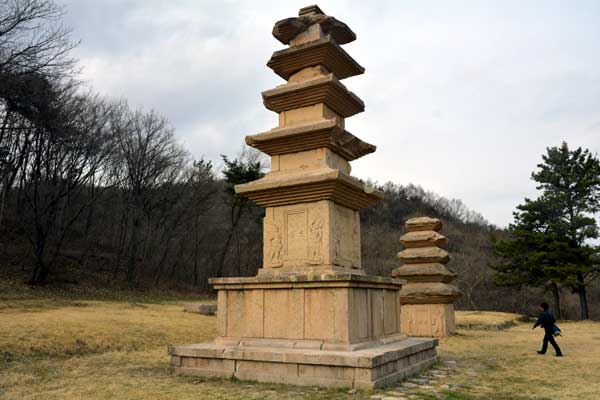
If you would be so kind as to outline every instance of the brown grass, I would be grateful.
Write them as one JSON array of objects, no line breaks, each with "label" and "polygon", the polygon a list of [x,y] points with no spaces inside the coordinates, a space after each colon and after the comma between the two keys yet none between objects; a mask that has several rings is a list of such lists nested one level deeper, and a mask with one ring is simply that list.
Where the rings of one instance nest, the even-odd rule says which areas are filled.
[{"label": "brown grass", "polygon": [[[71,300],[65,298],[0,299],[0,399],[271,399],[294,398],[327,399],[367,399],[374,393],[366,392],[349,393],[345,390],[329,390],[177,376],[168,368],[167,344],[209,341],[215,334],[215,318],[182,312],[182,302],[168,301],[143,302],[132,299],[116,301]],[[542,332],[531,332],[529,325],[522,324],[504,331],[460,331],[458,335],[442,340],[440,350],[443,358],[458,360],[459,370],[445,380],[461,385],[457,391],[447,393],[449,399],[516,399],[531,398],[566,399],[597,399],[600,392],[600,382],[596,375],[600,368],[600,323],[561,323],[565,336],[560,342],[566,355],[563,359],[536,355]],[[432,398],[424,394],[415,398]]]},{"label": "brown grass", "polygon": [[557,340],[566,356],[562,358],[554,357],[551,348],[545,356],[540,356],[536,352],[541,346],[543,332],[539,329],[531,331],[532,324],[520,323],[515,327],[502,331],[463,331],[441,342],[440,352],[445,358],[456,359],[465,367],[451,380],[464,386],[460,391],[472,395],[479,395],[482,399],[491,398],[531,398],[595,400],[600,398],[600,381],[599,377],[600,365],[600,322],[561,322],[560,326],[565,336]]},{"label": "brown grass", "polygon": [[[0,300],[0,399],[225,399],[260,398],[270,399],[294,397],[306,389],[276,385],[257,385],[226,380],[212,380],[174,375],[168,367],[167,344],[209,341],[215,336],[215,318],[183,312],[183,302],[149,303],[74,300],[60,299]],[[330,399],[347,397],[346,391],[330,391],[308,388],[311,398]]]}]

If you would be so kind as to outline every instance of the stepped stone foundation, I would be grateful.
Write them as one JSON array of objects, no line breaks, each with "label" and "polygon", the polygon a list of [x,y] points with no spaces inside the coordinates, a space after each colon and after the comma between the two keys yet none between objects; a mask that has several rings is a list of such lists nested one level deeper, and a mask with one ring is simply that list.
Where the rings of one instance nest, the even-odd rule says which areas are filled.
[{"label": "stepped stone foundation", "polygon": [[265,106],[279,115],[279,126],[266,132],[247,137],[245,142],[271,156],[271,172],[259,180],[236,186],[236,192],[265,207],[263,262],[257,276],[245,278],[215,278],[210,281],[218,291],[218,337],[211,343],[171,346],[169,350],[173,367],[180,373],[306,385],[365,387],[384,386],[428,367],[437,361],[436,339],[410,338],[401,333],[400,291],[404,280],[366,275],[361,265],[359,210],[381,199],[383,195],[350,175],[350,161],[375,151],[375,146],[364,142],[344,129],[344,119],[364,110],[364,103],[339,81],[344,78],[363,73],[363,69],[340,46],[357,38],[347,25],[323,13],[316,5],[300,9],[299,17],[285,19],[274,24],[273,35],[289,48],[274,53],[267,65],[288,82],[262,94]]},{"label": "stepped stone foundation", "polygon": [[392,277],[401,278],[408,282],[402,289],[400,293],[402,333],[412,336],[439,337],[444,337],[455,331],[455,321],[454,302],[460,295],[459,290],[450,283],[457,277],[445,266],[450,260],[449,255],[445,249],[448,243],[447,239],[439,233],[442,227],[441,221],[437,219],[425,217],[409,219],[406,223],[406,232],[399,240],[406,248],[397,255],[404,264],[392,272]]}]

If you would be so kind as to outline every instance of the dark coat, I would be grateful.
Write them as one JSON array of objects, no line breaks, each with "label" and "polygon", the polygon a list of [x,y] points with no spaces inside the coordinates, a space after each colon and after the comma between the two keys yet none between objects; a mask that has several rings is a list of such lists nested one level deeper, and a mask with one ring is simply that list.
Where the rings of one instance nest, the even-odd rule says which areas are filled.
[{"label": "dark coat", "polygon": [[546,310],[539,315],[538,319],[534,325],[533,328],[535,328],[539,326],[543,327],[546,333],[548,333],[553,334],[554,330],[554,327],[556,320],[552,313],[548,310]]}]

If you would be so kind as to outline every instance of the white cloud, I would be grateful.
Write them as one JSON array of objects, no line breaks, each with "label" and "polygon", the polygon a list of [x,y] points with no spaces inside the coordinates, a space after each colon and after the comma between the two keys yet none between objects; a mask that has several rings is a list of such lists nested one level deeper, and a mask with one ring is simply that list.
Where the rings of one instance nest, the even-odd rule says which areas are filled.
[{"label": "white cloud", "polygon": [[[448,197],[459,198],[493,222],[503,225],[511,221],[514,206],[536,191],[529,177],[547,146],[559,145],[562,140],[600,152],[600,23],[600,4],[596,2],[512,1],[495,2],[393,1],[362,2],[341,0],[320,2],[321,8],[345,22],[358,34],[358,40],[345,47],[366,69],[366,74],[344,82],[366,102],[367,111],[346,121],[349,131],[379,147],[377,152],[353,163],[355,176],[405,184],[411,182]],[[84,76],[96,90],[111,96],[122,97],[168,116],[195,157],[204,155],[216,160],[219,154],[235,154],[246,135],[269,129],[276,124],[276,116],[262,107],[260,92],[282,82],[264,65],[273,51],[284,47],[269,35],[274,21],[294,15],[304,2],[248,1],[112,1],[72,0],[66,3],[74,36],[83,39],[77,54],[84,67]]]}]

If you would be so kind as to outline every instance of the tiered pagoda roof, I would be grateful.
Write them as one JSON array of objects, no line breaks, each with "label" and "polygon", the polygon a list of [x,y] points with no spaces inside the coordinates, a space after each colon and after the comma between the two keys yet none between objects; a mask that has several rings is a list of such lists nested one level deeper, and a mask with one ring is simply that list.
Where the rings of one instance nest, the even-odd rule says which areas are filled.
[{"label": "tiered pagoda roof", "polygon": [[443,225],[439,219],[426,217],[410,218],[406,223],[406,232],[400,239],[401,244],[406,248],[397,255],[404,265],[393,270],[392,277],[407,280],[408,284],[403,287],[400,296],[402,304],[410,304],[453,303],[460,295],[460,291],[451,283],[457,276],[445,266],[450,260],[450,256],[445,249],[448,244],[448,239],[439,233]]},{"label": "tiered pagoda roof", "polygon": [[[325,15],[319,7],[312,6],[301,9],[298,17],[281,20],[274,25],[273,36],[290,47],[274,53],[267,64],[277,74],[289,82],[262,93],[265,108],[283,115],[287,112],[303,112],[310,106],[323,106],[322,114],[311,114],[314,110],[306,111],[308,117],[294,123],[280,122],[280,127],[259,134],[246,137],[247,144],[264,152],[273,157],[319,149],[327,149],[348,162],[375,151],[375,146],[362,141],[344,129],[344,119],[364,111],[364,104],[360,98],[346,88],[339,80],[361,74],[365,71],[340,45],[353,41],[357,37],[347,25],[330,16]],[[349,208],[357,210],[381,199],[382,195],[349,175],[349,167],[340,169],[338,165],[320,164],[316,161],[307,168],[288,169],[284,172],[273,171],[263,178],[247,184],[236,186],[236,191],[265,207],[323,200],[332,200]]]}]

